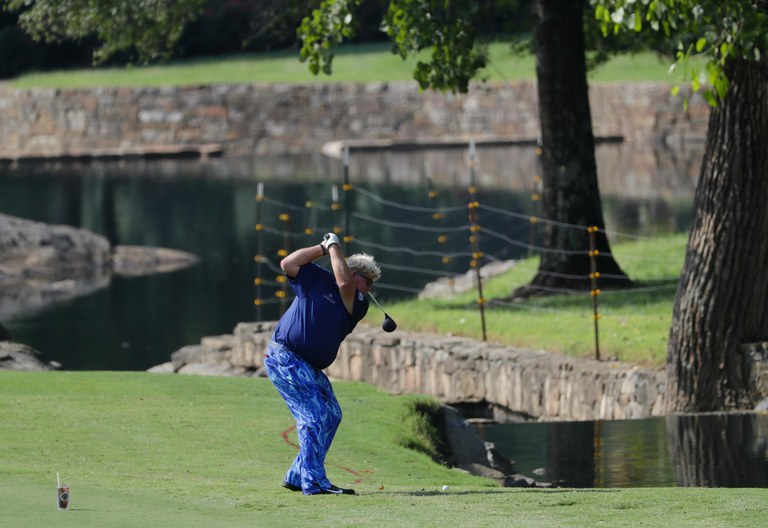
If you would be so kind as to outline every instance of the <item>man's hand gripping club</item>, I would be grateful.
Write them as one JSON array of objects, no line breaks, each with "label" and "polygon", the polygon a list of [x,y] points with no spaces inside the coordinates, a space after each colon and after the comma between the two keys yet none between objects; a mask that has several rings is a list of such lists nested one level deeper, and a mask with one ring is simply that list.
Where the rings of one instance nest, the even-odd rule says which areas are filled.
[{"label": "man's hand gripping club", "polygon": [[340,249],[340,243],[339,239],[337,235],[333,233],[326,233],[323,238],[323,240],[320,244],[323,250],[324,254],[328,254],[330,246],[336,244]]}]

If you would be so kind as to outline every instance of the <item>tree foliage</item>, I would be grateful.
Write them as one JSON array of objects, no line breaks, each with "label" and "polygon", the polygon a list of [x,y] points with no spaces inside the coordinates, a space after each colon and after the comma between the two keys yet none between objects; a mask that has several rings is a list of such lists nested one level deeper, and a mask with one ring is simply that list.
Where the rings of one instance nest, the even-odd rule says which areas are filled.
[{"label": "tree foliage", "polygon": [[[430,50],[430,61],[418,60],[413,76],[423,89],[450,90],[454,92],[467,92],[469,83],[487,63],[487,49],[478,43],[475,24],[486,8],[480,3],[470,0],[390,0],[381,28],[392,39],[392,51],[405,59],[408,55]],[[318,8],[313,11],[311,16],[304,18],[298,32],[302,42],[300,59],[309,63],[310,71],[315,74],[332,72],[333,46],[352,37],[356,31],[355,10],[363,0],[323,0]]]},{"label": "tree foliage", "polygon": [[182,34],[186,24],[200,16],[205,0],[7,0],[5,9],[20,10],[19,23],[35,39],[49,41],[60,41],[66,39],[81,39],[95,34],[100,44],[94,52],[94,62],[101,63],[117,53],[135,56],[137,60],[144,62],[168,56]]},{"label": "tree foliage", "polygon": [[[727,94],[728,82],[724,66],[728,60],[737,58],[746,60],[766,61],[765,53],[768,48],[768,0],[591,0],[604,35],[628,30],[638,32],[648,29],[662,33],[665,39],[672,40],[676,45],[675,63],[671,69],[680,68],[680,80],[691,85],[693,91],[698,92],[704,85],[703,96],[713,107]],[[692,56],[702,56],[707,59],[703,68],[694,65],[691,61]]]}]

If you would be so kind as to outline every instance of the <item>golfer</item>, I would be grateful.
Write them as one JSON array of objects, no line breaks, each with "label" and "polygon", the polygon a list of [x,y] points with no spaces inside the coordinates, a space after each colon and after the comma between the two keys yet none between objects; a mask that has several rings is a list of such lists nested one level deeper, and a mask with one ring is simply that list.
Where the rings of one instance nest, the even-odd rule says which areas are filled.
[{"label": "golfer", "polygon": [[[340,344],[366,314],[369,306],[366,294],[381,274],[380,268],[371,255],[355,254],[345,260],[336,234],[327,233],[321,244],[296,250],[282,260],[280,266],[287,276],[296,296],[288,309],[280,319],[265,354],[264,363],[268,376],[283,398],[296,421],[300,449],[282,484],[287,489],[308,495],[325,494],[355,494],[354,490],[340,488],[331,484],[326,475],[324,460],[343,416],[329,380],[322,371],[335,360]],[[312,262],[325,255],[329,255],[332,273]]]}]

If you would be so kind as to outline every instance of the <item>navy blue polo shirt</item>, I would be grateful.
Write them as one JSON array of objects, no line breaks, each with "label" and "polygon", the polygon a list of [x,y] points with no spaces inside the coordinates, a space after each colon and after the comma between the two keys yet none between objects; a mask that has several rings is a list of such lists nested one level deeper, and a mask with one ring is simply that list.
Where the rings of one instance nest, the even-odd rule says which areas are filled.
[{"label": "navy blue polo shirt", "polygon": [[368,311],[369,303],[365,295],[357,289],[355,293],[353,313],[349,314],[344,306],[339,289],[331,272],[317,265],[311,263],[301,266],[295,278],[287,277],[296,296],[288,309],[279,320],[272,339],[277,342],[283,344],[317,369],[323,369],[332,364],[336,357],[341,343]]}]

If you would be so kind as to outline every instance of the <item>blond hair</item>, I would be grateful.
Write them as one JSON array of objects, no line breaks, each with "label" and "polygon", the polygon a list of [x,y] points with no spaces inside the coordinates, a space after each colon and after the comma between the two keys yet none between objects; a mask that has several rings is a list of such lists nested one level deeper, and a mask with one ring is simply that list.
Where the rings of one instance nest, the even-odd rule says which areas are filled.
[{"label": "blond hair", "polygon": [[347,259],[347,264],[351,271],[361,273],[369,277],[374,281],[377,281],[381,276],[381,269],[372,256],[364,253],[352,254]]}]

